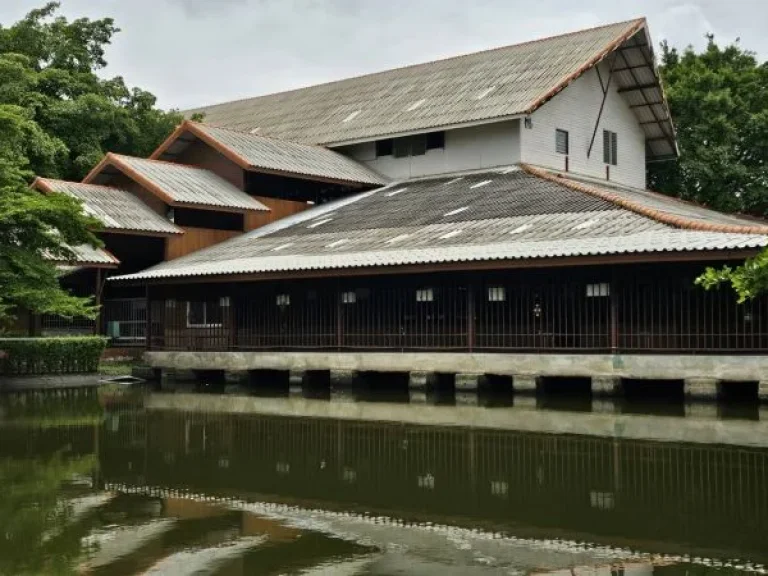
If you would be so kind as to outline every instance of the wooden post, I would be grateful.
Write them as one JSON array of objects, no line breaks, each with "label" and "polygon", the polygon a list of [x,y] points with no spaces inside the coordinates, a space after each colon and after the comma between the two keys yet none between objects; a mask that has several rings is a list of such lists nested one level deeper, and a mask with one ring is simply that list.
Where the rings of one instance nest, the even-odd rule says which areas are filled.
[{"label": "wooden post", "polygon": [[619,345],[619,325],[618,321],[619,307],[619,288],[618,275],[615,269],[612,272],[612,278],[610,286],[610,331],[611,350],[614,354],[618,351]]},{"label": "wooden post", "polygon": [[473,351],[475,344],[475,297],[474,284],[470,281],[467,288],[467,322],[468,344],[469,353]]},{"label": "wooden post", "polygon": [[151,338],[152,316],[152,307],[150,297],[150,290],[148,284],[145,289],[146,315],[145,342],[145,348],[149,351],[151,348]]},{"label": "wooden post", "polygon": [[97,335],[102,332],[101,327],[102,315],[101,311],[102,299],[102,268],[96,268],[95,303],[98,308],[98,312],[94,322],[93,334]]},{"label": "wooden post", "polygon": [[341,350],[343,343],[343,332],[342,321],[343,317],[342,302],[342,294],[340,285],[337,281],[335,293],[336,301],[336,325],[337,345],[337,349]]}]

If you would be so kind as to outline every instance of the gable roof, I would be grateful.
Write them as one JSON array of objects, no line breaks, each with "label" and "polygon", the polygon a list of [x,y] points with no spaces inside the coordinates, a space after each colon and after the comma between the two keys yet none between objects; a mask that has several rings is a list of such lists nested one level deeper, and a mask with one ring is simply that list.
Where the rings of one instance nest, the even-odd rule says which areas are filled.
[{"label": "gable roof", "polygon": [[307,143],[330,145],[341,145],[393,135],[498,121],[532,113],[574,80],[610,55],[616,83],[643,124],[648,140],[649,158],[659,158],[677,155],[674,130],[655,66],[653,52],[645,19],[638,19],[529,42],[386,71],[285,92],[187,110],[187,117],[203,112],[205,123],[245,131],[258,130],[261,134]]},{"label": "gable roof", "polygon": [[121,279],[148,280],[181,277],[285,273],[414,265],[647,254],[652,255],[674,252],[698,253],[697,258],[706,259],[712,251],[756,249],[768,245],[768,227],[717,224],[717,229],[695,224],[700,220],[679,219],[676,223],[666,222],[664,214],[642,213],[638,206],[625,206],[608,191],[523,167],[512,167],[448,176],[429,177],[396,184],[312,209],[212,247]]},{"label": "gable roof", "polygon": [[203,209],[241,212],[246,211],[268,211],[269,208],[219,176],[208,170],[186,165],[108,153],[100,163],[84,178],[83,183],[102,184],[108,183],[116,173],[123,173],[171,206],[190,207]]},{"label": "gable roof", "polygon": [[103,225],[105,231],[137,232],[155,235],[168,235],[183,234],[182,230],[154,211],[133,194],[128,191],[106,186],[80,183],[38,177],[32,186],[48,193],[63,193],[82,201],[84,212],[97,218]]},{"label": "gable roof", "polygon": [[202,124],[185,120],[149,158],[169,161],[179,154],[194,141],[199,139],[218,151],[245,170],[271,173],[350,184],[379,185],[386,183],[387,179],[365,166],[339,153],[317,145],[302,144],[225,128]]},{"label": "gable roof", "polygon": [[65,267],[107,268],[113,269],[118,267],[120,262],[112,253],[102,248],[98,248],[87,245],[81,245],[70,248],[74,254],[74,260],[63,260],[58,258],[48,257],[50,261]]}]

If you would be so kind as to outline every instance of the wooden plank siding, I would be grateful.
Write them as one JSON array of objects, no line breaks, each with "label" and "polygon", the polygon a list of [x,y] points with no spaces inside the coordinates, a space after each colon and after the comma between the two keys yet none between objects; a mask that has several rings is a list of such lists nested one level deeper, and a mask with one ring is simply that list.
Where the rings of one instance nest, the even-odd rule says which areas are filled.
[{"label": "wooden plank siding", "polygon": [[178,155],[170,160],[180,164],[195,166],[209,170],[218,176],[226,180],[241,190],[245,191],[245,178],[243,169],[207,144],[199,140],[195,140]]},{"label": "wooden plank siding", "polygon": [[245,215],[245,230],[250,231],[275,221],[303,211],[312,207],[304,202],[300,202],[273,198],[254,196],[254,198],[270,208],[270,212],[250,212]]},{"label": "wooden plank siding", "polygon": [[184,234],[179,237],[168,238],[166,242],[165,255],[165,260],[172,260],[193,252],[219,243],[241,234],[239,231],[207,229],[203,228],[186,227],[182,227]]}]

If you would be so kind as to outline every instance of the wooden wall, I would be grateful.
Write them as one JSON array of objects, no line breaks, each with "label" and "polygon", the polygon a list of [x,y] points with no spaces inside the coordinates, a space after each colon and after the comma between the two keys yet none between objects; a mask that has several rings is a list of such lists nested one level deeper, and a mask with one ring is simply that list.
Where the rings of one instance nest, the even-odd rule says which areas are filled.
[{"label": "wooden wall", "polygon": [[171,260],[201,249],[225,241],[242,233],[238,231],[218,230],[188,227],[182,227],[185,233],[181,236],[169,237],[166,242],[165,260]]},{"label": "wooden wall", "polygon": [[241,190],[245,190],[244,175],[244,170],[219,152],[202,141],[196,140],[183,151],[177,157],[173,158],[174,162],[187,165],[195,166],[207,169],[229,182]]},{"label": "wooden wall", "polygon": [[120,173],[113,177],[108,184],[110,186],[120,188],[128,191],[135,195],[153,210],[164,217],[167,217],[168,207],[164,201],[151,192],[147,190],[143,187],[124,174]]},{"label": "wooden wall", "polygon": [[245,221],[245,230],[250,231],[280,219],[303,211],[312,207],[304,202],[292,201],[266,197],[254,196],[255,199],[270,208],[270,212],[250,212],[246,214]]}]

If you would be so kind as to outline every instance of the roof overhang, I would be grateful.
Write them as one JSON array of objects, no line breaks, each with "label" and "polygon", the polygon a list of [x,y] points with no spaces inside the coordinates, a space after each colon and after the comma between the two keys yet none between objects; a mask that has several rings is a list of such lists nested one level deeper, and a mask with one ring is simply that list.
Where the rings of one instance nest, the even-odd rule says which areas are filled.
[{"label": "roof overhang", "polygon": [[164,285],[255,282],[281,280],[310,279],[417,274],[447,272],[465,272],[522,269],[560,268],[586,266],[654,263],[742,261],[757,254],[760,248],[749,248],[734,250],[715,250],[698,251],[632,253],[627,254],[574,256],[478,261],[470,261],[347,268],[319,269],[230,274],[191,275],[150,278],[113,277],[109,280],[127,286],[140,285]]},{"label": "roof overhang", "polygon": [[333,178],[302,173],[269,169],[254,165],[244,157],[209,134],[196,122],[189,120],[184,120],[154,152],[150,155],[148,159],[157,160],[172,161],[180,156],[191,145],[200,141],[219,153],[245,171],[286,177],[304,180],[357,187],[370,186],[370,182],[360,182],[337,178]]},{"label": "roof overhang", "polygon": [[149,179],[145,177],[121,160],[119,156],[110,152],[84,177],[83,183],[108,185],[116,176],[123,175],[131,180],[161,200],[168,206],[230,213],[245,214],[254,211],[247,208],[180,202],[176,201],[161,187]]},{"label": "roof overhang", "polygon": [[[656,162],[676,159],[679,155],[675,129],[671,116],[662,81],[657,67],[651,39],[646,19],[640,19],[621,36],[616,39],[594,58],[587,62],[575,72],[562,79],[555,87],[535,100],[526,112],[531,113],[546,103],[564,89],[572,82],[593,68],[597,71],[601,85],[605,91],[609,82],[615,85],[634,113],[646,137],[646,157],[648,162]],[[609,71],[607,76],[603,76],[597,66],[602,63],[606,63]]]}]

